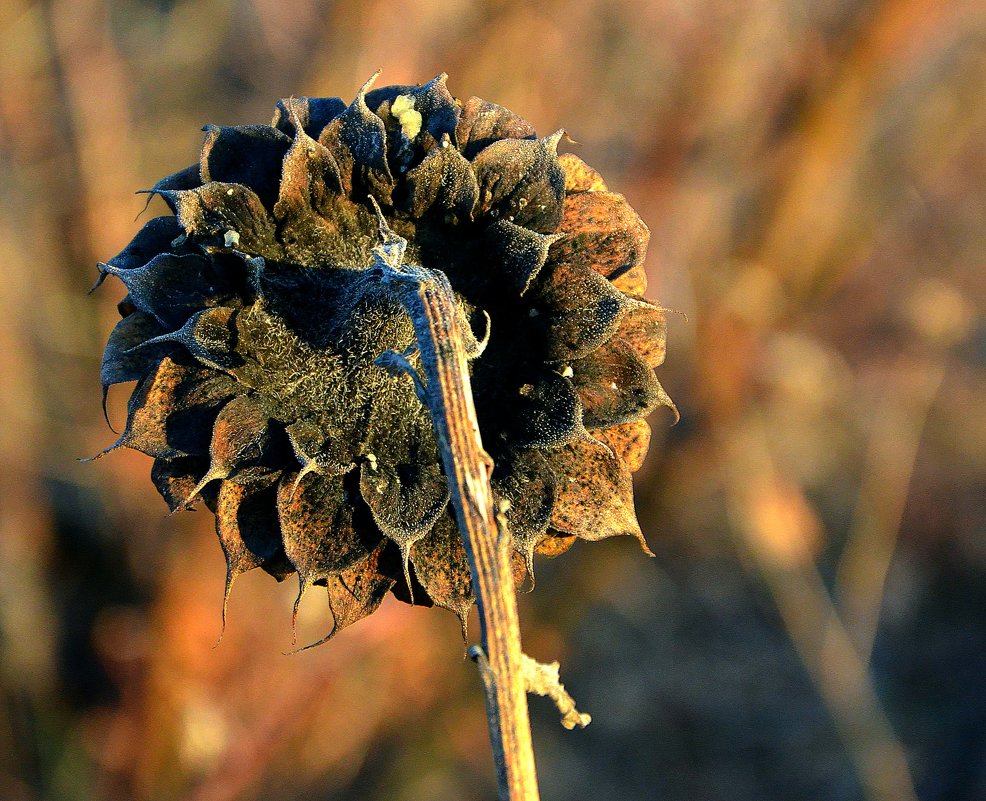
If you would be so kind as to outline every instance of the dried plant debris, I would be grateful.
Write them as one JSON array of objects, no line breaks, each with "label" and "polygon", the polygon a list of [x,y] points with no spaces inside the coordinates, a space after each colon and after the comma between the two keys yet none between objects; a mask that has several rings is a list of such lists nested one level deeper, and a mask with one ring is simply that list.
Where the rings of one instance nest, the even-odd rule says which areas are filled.
[{"label": "dried plant debris", "polygon": [[228,567],[228,587],[241,572],[261,567],[279,580],[297,572],[301,592],[326,586],[336,631],[371,613],[389,590],[405,600],[444,607],[464,618],[472,602],[469,568],[457,534],[433,428],[411,380],[375,362],[386,351],[402,352],[416,366],[413,325],[371,264],[380,235],[372,201],[378,203],[391,230],[408,241],[404,261],[443,271],[453,285],[463,318],[486,344],[469,366],[483,441],[496,466],[492,482],[497,501],[507,501],[515,548],[530,571],[534,552],[557,555],[576,540],[627,534],[642,539],[633,511],[630,472],[640,466],[650,434],[644,419],[658,404],[671,405],[651,370],[664,359],[664,311],[642,298],[648,229],[622,196],[609,191],[599,175],[575,156],[555,152],[561,134],[538,138],[528,123],[507,109],[474,97],[462,103],[447,91],[444,74],[423,86],[363,87],[350,105],[335,98],[289,98],[278,102],[271,126],[208,127],[198,164],[161,180],[149,191],[163,198],[174,214],[150,220],[117,257],[100,266],[99,284],[109,275],[123,281],[122,319],[108,338],[102,368],[103,387],[136,380],[123,433],[113,447],[132,447],[153,457],[152,480],[173,511],[190,508],[201,499],[213,511]]}]

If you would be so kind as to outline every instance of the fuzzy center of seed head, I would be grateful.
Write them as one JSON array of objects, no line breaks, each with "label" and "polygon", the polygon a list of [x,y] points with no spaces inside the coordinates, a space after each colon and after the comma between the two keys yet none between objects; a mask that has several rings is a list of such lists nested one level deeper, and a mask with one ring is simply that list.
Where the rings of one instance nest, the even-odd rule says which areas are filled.
[{"label": "fuzzy center of seed head", "polygon": [[413,140],[421,130],[422,122],[422,115],[414,109],[415,98],[408,95],[398,95],[394,100],[391,106],[391,113],[400,123],[403,133],[409,140]]}]

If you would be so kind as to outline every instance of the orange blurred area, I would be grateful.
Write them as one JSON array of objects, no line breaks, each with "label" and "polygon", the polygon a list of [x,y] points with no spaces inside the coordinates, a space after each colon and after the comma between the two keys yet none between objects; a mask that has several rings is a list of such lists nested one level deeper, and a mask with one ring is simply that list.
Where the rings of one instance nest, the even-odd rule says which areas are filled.
[{"label": "orange blurred area", "polygon": [[[116,254],[140,226],[141,190],[196,159],[203,125],[267,122],[279,96],[353,94],[378,67],[384,83],[422,83],[445,71],[453,95],[483,97],[521,113],[543,134],[564,127],[579,144],[568,145],[631,202],[651,228],[649,295],[671,309],[667,362],[657,374],[683,415],[675,428],[664,408],[654,413],[652,452],[636,479],[637,508],[653,561],[631,540],[579,544],[563,558],[539,561],[536,591],[520,598],[525,650],[542,661],[561,660],[563,681],[594,722],[586,731],[565,732],[548,701],[531,699],[543,799],[702,801],[973,801],[986,798],[986,108],[986,7],[981,0],[685,0],[418,2],[399,0],[7,0],[0,8],[0,551],[0,799],[7,801],[221,801],[493,798],[495,791],[481,687],[452,614],[386,601],[381,610],[320,648],[291,655],[294,587],[254,573],[237,580],[220,644],[224,560],[207,511],[171,516],[149,482],[150,458],[128,450],[80,464],[115,440],[100,411],[99,362],[123,290],[110,285],[87,297],[97,262]],[[297,643],[317,641],[332,623],[325,602],[312,592],[303,604]],[[126,389],[109,397],[109,419],[122,422]]]}]

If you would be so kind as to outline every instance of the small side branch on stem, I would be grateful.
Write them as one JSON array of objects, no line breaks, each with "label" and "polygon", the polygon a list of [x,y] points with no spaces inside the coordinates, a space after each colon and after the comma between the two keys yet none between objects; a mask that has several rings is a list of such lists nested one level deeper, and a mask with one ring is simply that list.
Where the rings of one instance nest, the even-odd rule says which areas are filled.
[{"label": "small side branch on stem", "polygon": [[576,727],[585,728],[592,721],[589,714],[579,712],[572,697],[559,679],[559,662],[541,663],[522,653],[522,666],[528,692],[549,697],[562,715],[561,723],[565,728],[570,730]]},{"label": "small side branch on stem", "polygon": [[[541,663],[522,653],[522,671],[527,692],[550,698],[562,716],[561,723],[566,729],[585,728],[592,721],[589,714],[579,712],[573,699],[559,679],[559,662]],[[495,676],[483,651],[480,646],[472,646],[467,654],[478,665],[483,683],[488,697],[494,692]]]}]

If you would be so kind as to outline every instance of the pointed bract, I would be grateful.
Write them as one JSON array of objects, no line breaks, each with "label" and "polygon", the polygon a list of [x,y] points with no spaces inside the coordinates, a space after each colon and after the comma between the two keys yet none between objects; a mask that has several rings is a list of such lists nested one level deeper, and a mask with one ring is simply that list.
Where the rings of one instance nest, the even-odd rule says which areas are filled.
[{"label": "pointed bract", "polygon": [[666,353],[667,327],[666,311],[640,298],[635,298],[636,303],[629,309],[621,322],[617,336],[630,345],[649,367],[654,368],[663,364]]},{"label": "pointed bract", "polygon": [[550,462],[556,478],[557,496],[551,519],[551,528],[589,540],[597,540],[618,535],[630,535],[638,538],[642,537],[634,512],[630,472],[606,446],[589,441],[579,440],[564,447]]},{"label": "pointed bract", "polygon": [[647,227],[621,194],[602,191],[569,194],[564,200],[564,215],[558,230],[562,236],[552,249],[552,258],[570,265],[589,268],[612,281],[643,262],[650,235]]},{"label": "pointed bract", "polygon": [[382,120],[368,109],[366,104],[364,87],[350,105],[324,128],[319,137],[319,142],[326,146],[339,166],[344,192],[364,197],[367,192],[373,194],[381,203],[390,204],[394,181],[387,159],[387,137],[386,128]]},{"label": "pointed bract", "polygon": [[291,563],[298,572],[302,591],[316,583],[323,583],[331,576],[335,576],[367,558],[380,540],[367,542],[360,532],[355,516],[355,505],[342,476],[311,475],[298,483],[295,474],[288,474],[283,477],[277,490],[277,511],[284,551]]},{"label": "pointed bract", "polygon": [[186,456],[202,455],[208,452],[208,436],[219,407],[233,390],[228,379],[213,383],[210,391],[203,391],[207,386],[208,373],[199,368],[181,363],[166,355],[154,371],[139,382],[130,400],[127,425],[119,444],[138,450],[156,458],[170,459]]},{"label": "pointed bract", "polygon": [[235,248],[246,253],[272,259],[280,258],[284,252],[274,238],[275,228],[273,220],[257,195],[251,188],[237,184],[213,182],[196,189],[181,191],[166,191],[160,193],[174,204],[179,221],[187,234],[213,241],[215,247]]},{"label": "pointed bract", "polygon": [[480,189],[478,213],[487,215],[494,219],[504,219],[543,233],[552,233],[558,228],[563,212],[565,175],[550,139],[535,140],[504,140],[493,142],[476,156],[472,164]]},{"label": "pointed bract", "polygon": [[520,386],[513,404],[513,422],[509,424],[510,440],[520,447],[533,448],[554,448],[569,442],[585,433],[583,422],[583,409],[577,393],[568,379],[550,370],[546,370],[531,381]]},{"label": "pointed bract", "polygon": [[204,365],[219,370],[229,370],[241,364],[243,360],[235,350],[237,332],[235,322],[236,310],[225,307],[211,307],[195,313],[179,330],[152,338],[143,343],[142,348],[173,342],[181,345],[193,356]]},{"label": "pointed bract", "polygon": [[294,97],[279,100],[276,106],[271,125],[289,136],[294,136],[298,122],[309,137],[316,139],[327,124],[345,110],[347,104],[339,98]]},{"label": "pointed bract", "polygon": [[208,458],[201,456],[191,456],[172,459],[154,459],[151,471],[151,480],[168,505],[171,513],[188,508],[184,502],[208,467]]},{"label": "pointed bract", "polygon": [[534,574],[533,555],[538,542],[546,535],[555,499],[555,478],[550,469],[548,458],[536,449],[526,449],[517,451],[502,459],[495,467],[491,482],[496,501],[505,501],[510,505],[504,512],[514,543],[514,547],[524,558],[527,571],[533,581]]},{"label": "pointed bract", "polygon": [[257,401],[245,395],[239,395],[224,405],[214,421],[209,449],[210,462],[208,470],[188,497],[188,504],[212,481],[229,478],[239,469],[258,463],[263,455],[270,436],[270,421],[268,413]]},{"label": "pointed bract", "polygon": [[126,285],[130,301],[137,309],[153,315],[165,326],[182,325],[195,310],[206,304],[216,290],[206,278],[207,260],[197,255],[178,256],[168,253],[163,253],[156,256],[143,266],[127,270],[120,269],[111,264],[101,265],[102,273],[116,276]]},{"label": "pointed bract", "polygon": [[203,183],[218,182],[243,185],[251,187],[266,207],[271,210],[277,197],[281,174],[281,162],[291,143],[291,138],[278,129],[264,125],[227,126],[205,126],[206,135],[200,156],[200,175]]},{"label": "pointed bract", "polygon": [[497,141],[507,139],[532,139],[536,137],[535,129],[523,118],[511,111],[500,106],[477,97],[471,97],[464,104],[456,131],[456,140],[459,148],[467,159],[472,160],[482,150]]},{"label": "pointed bract", "polygon": [[607,186],[599,173],[574,154],[567,153],[559,156],[559,161],[565,173],[565,188],[567,193],[571,193],[595,191],[607,191]]},{"label": "pointed bract", "polygon": [[338,575],[330,578],[327,583],[327,594],[329,607],[333,618],[333,627],[329,635],[320,642],[324,642],[345,628],[371,614],[379,607],[387,593],[394,586],[394,579],[382,573],[378,568],[384,552],[384,545],[380,544],[368,558]]},{"label": "pointed bract", "polygon": [[448,516],[442,516],[428,535],[416,544],[412,557],[416,576],[436,605],[454,612],[459,618],[464,631],[469,610],[473,604],[472,581],[467,556],[455,522]]},{"label": "pointed bract", "polygon": [[173,247],[173,243],[183,232],[175,216],[162,216],[149,220],[126,247],[117,256],[109,260],[109,264],[121,270],[129,270],[141,267],[163,252],[170,251]]},{"label": "pointed bract", "polygon": [[485,239],[486,251],[491,267],[490,281],[504,281],[520,296],[524,295],[546,262],[549,250],[555,239],[554,235],[541,234],[506,220],[498,220],[487,228]]},{"label": "pointed bract", "polygon": [[231,583],[236,576],[259,567],[281,580],[294,572],[294,568],[287,558],[278,531],[277,489],[279,484],[275,478],[250,487],[227,481],[221,482],[215,503],[216,527],[226,558]]},{"label": "pointed bract", "polygon": [[658,405],[661,392],[659,383],[650,367],[644,363],[632,348],[617,337],[613,338],[582,359],[572,362],[572,380],[584,409],[584,422],[589,428],[613,426],[644,418]]},{"label": "pointed bract", "polygon": [[469,164],[454,147],[448,145],[437,147],[429,153],[422,163],[408,173],[407,178],[411,214],[418,218],[429,212],[452,215],[462,221],[470,221],[479,196],[479,188],[476,177]]},{"label": "pointed bract", "polygon": [[119,321],[110,336],[103,354],[101,369],[101,382],[105,388],[114,384],[142,379],[159,361],[164,352],[164,346],[157,348],[148,347],[138,348],[149,340],[161,334],[164,330],[160,323],[150,314],[136,310]]},{"label": "pointed bract", "polygon": [[555,263],[546,264],[532,288],[531,299],[540,310],[537,321],[542,327],[544,340],[548,343],[548,355],[551,359],[567,361],[584,357],[606,342],[613,336],[629,306],[629,300],[601,275],[584,267]]},{"label": "pointed bract", "polygon": [[449,491],[428,417],[419,413],[402,427],[396,420],[385,426],[377,425],[368,443],[370,453],[360,470],[360,493],[380,531],[399,546],[405,568],[413,545],[428,533],[448,504]]}]

